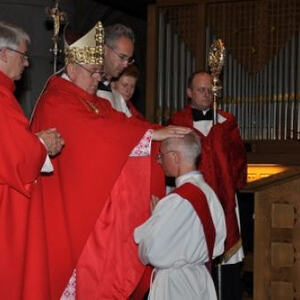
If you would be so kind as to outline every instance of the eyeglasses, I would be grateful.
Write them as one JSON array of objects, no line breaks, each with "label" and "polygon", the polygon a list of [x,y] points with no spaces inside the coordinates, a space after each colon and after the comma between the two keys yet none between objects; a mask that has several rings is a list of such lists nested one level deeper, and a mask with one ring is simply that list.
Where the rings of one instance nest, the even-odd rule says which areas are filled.
[{"label": "eyeglasses", "polygon": [[123,54],[117,52],[114,48],[110,47],[107,48],[109,48],[115,53],[122,62],[126,62],[128,65],[133,64],[135,60],[134,59],[133,57],[129,57]]},{"label": "eyeglasses", "polygon": [[98,75],[102,78],[104,74],[104,72],[100,70],[90,70],[82,65],[77,63],[75,64],[77,65],[89,73],[91,77],[95,77],[93,76]]},{"label": "eyeglasses", "polygon": [[160,162],[161,162],[164,156],[170,153],[175,153],[175,151],[169,151],[165,153],[160,153],[156,155],[156,160]]},{"label": "eyeglasses", "polygon": [[13,49],[9,47],[6,47],[6,49],[12,51],[21,55],[23,61],[26,61],[24,60],[28,61],[29,59],[29,58],[28,54],[17,50]]}]

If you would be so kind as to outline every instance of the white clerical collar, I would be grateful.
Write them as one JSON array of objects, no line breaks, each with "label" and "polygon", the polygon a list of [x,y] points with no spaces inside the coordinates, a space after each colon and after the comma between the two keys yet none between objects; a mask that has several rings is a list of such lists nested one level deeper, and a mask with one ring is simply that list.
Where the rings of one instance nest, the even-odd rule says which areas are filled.
[{"label": "white clerical collar", "polygon": [[61,79],[62,78],[68,81],[71,81],[69,77],[66,73],[64,73],[61,75]]},{"label": "white clerical collar", "polygon": [[191,108],[202,112],[204,116],[205,115],[206,115],[207,112],[213,108],[208,108],[204,110],[202,110],[196,107],[191,106]]},{"label": "white clerical collar", "polygon": [[202,176],[203,177],[201,172],[197,170],[193,170],[195,171],[191,171],[180,176],[175,179],[175,183],[176,187],[178,187],[187,182],[189,182],[191,177],[200,177],[202,180]]},{"label": "white clerical collar", "polygon": [[203,114],[203,115],[207,115],[205,114],[211,109],[205,109],[207,110],[202,110]]}]

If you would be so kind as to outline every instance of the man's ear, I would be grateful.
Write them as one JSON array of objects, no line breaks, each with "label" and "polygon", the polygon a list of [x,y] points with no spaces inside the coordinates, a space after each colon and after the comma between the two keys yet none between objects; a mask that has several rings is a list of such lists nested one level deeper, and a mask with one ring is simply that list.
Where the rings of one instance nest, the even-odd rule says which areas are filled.
[{"label": "man's ear", "polygon": [[71,63],[67,65],[66,68],[66,72],[71,81],[75,80],[74,79],[75,71],[75,65]]},{"label": "man's ear", "polygon": [[192,98],[192,89],[188,88],[187,89],[186,91],[188,98]]},{"label": "man's ear", "polygon": [[109,56],[108,55],[109,47],[106,45],[104,45],[104,66],[105,64],[105,57]]}]

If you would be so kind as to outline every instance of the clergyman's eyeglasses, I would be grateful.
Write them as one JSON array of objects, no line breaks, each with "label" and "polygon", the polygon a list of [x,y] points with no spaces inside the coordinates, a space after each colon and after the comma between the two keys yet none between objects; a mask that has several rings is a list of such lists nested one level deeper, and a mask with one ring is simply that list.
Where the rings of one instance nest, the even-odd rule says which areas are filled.
[{"label": "clergyman's eyeglasses", "polygon": [[110,47],[109,47],[118,57],[122,62],[126,62],[128,65],[133,64],[135,60],[134,59],[133,57],[129,57],[124,54],[118,53],[114,48]]},{"label": "clergyman's eyeglasses", "polygon": [[92,77],[96,75],[100,75],[101,79],[103,77],[104,73],[103,71],[98,69],[96,70],[90,70],[82,65],[83,64],[76,63],[76,65],[77,65],[89,73],[91,77]]},{"label": "clergyman's eyeglasses", "polygon": [[28,61],[29,59],[29,58],[28,54],[15,49],[9,48],[11,47],[6,47],[7,50],[12,51],[21,55],[24,62],[25,60]]}]

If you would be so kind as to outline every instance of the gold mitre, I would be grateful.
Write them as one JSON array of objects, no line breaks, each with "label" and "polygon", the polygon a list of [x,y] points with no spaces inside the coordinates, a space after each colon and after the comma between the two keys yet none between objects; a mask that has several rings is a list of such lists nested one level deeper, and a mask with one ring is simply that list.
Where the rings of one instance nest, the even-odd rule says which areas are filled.
[{"label": "gold mitre", "polygon": [[69,45],[65,38],[65,64],[71,63],[86,64],[103,64],[104,44],[104,30],[101,22],[99,20],[94,27],[87,33],[79,39],[73,43]]}]

